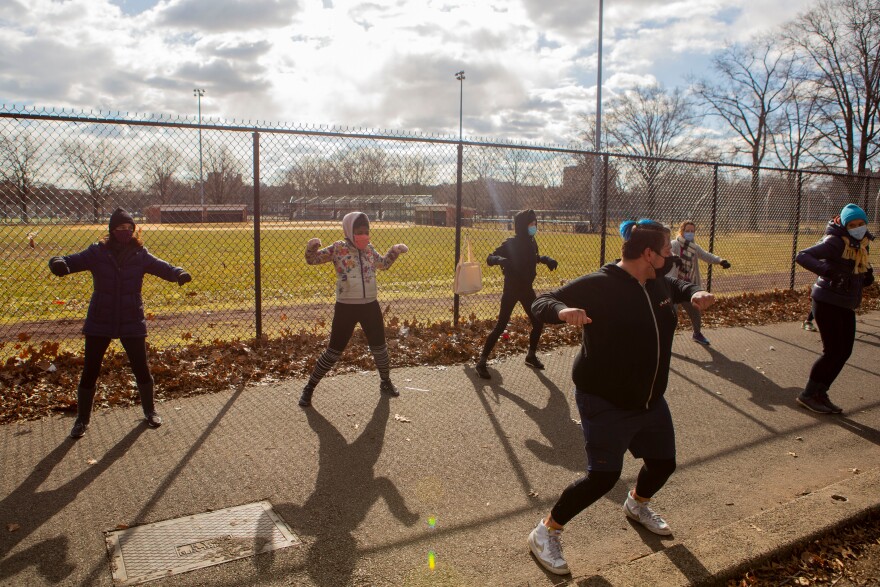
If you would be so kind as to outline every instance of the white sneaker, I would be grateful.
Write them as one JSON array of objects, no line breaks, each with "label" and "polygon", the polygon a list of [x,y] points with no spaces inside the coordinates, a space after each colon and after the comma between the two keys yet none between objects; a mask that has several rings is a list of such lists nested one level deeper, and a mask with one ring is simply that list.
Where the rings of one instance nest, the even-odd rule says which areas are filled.
[{"label": "white sneaker", "polygon": [[647,502],[640,502],[628,494],[623,507],[625,514],[630,518],[640,523],[647,529],[656,534],[666,536],[671,535],[672,531],[663,518],[652,510],[649,506]]},{"label": "white sneaker", "polygon": [[531,551],[542,566],[552,573],[559,575],[566,575],[571,573],[563,556],[560,539],[562,531],[547,527],[542,519],[529,535],[528,540]]}]

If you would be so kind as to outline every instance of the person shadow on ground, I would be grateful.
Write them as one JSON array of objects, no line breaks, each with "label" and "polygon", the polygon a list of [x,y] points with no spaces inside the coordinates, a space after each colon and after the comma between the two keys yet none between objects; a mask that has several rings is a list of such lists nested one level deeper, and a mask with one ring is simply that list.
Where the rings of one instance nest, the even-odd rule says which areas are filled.
[{"label": "person shadow on ground", "polygon": [[410,510],[399,491],[389,478],[376,475],[375,466],[382,452],[390,409],[388,396],[382,395],[371,418],[358,438],[350,443],[323,415],[312,407],[305,411],[309,424],[319,438],[319,467],[314,490],[302,506],[282,504],[276,508],[286,520],[299,520],[297,527],[313,529],[315,539],[308,552],[306,563],[307,571],[316,585],[331,587],[350,584],[357,562],[357,542],[353,533],[363,521],[376,501],[383,499],[396,519],[411,528],[421,517]]},{"label": "person shadow on ground", "polygon": [[145,424],[134,428],[94,464],[86,466],[81,473],[56,489],[39,491],[52,472],[67,456],[76,442],[67,437],[38,463],[23,482],[7,496],[0,501],[0,518],[6,527],[0,529],[0,583],[4,583],[29,566],[36,565],[38,573],[51,584],[63,582],[75,569],[76,565],[69,560],[69,537],[62,535],[47,539],[11,556],[6,557],[16,546],[75,500],[79,494],[131,448],[146,428]]},{"label": "person shadow on ground", "polygon": [[549,393],[547,404],[541,408],[529,402],[500,385],[492,387],[497,396],[507,398],[523,410],[538,426],[547,443],[531,438],[525,441],[526,447],[539,459],[545,463],[578,472],[584,471],[586,464],[583,446],[583,435],[579,425],[575,420],[579,421],[579,416],[573,419],[569,403],[564,393],[547,377],[540,371],[534,371],[540,383]]},{"label": "person shadow on ground", "polygon": [[[710,346],[703,349],[711,355],[709,360],[695,358],[673,352],[672,357],[681,361],[693,364],[717,376],[727,380],[751,394],[750,400],[760,408],[770,411],[775,411],[777,406],[795,407],[794,399],[803,389],[796,387],[782,388],[757,368],[740,361],[733,360],[714,348]],[[712,391],[705,385],[711,385],[703,377],[701,381],[695,382],[688,379],[686,375],[676,371],[673,363],[671,371],[707,392]],[[706,369],[707,364],[711,366],[711,370]]]}]

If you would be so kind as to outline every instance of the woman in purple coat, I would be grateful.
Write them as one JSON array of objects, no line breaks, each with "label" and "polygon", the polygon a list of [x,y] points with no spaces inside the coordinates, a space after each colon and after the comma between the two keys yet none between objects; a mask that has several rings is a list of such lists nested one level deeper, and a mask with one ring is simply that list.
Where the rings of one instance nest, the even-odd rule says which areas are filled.
[{"label": "woman in purple coat", "polygon": [[110,217],[108,234],[82,252],[67,256],[52,257],[49,262],[50,272],[59,277],[82,271],[91,271],[94,286],[83,330],[85,337],[84,365],[77,391],[77,417],[70,435],[74,439],[84,435],[89,425],[96,385],[104,355],[112,339],[118,338],[126,352],[136,380],[145,420],[150,427],[159,427],[163,422],[155,411],[153,393],[153,379],[149,370],[146,343],[147,328],[141,291],[144,275],[150,274],[182,285],[192,280],[190,274],[150,254],[134,231],[135,223],[130,214],[121,208],[117,208]]}]

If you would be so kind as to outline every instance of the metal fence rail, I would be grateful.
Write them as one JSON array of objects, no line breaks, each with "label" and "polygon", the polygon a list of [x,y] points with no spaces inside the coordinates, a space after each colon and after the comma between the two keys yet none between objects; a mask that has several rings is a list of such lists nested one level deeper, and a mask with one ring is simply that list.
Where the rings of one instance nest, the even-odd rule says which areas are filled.
[{"label": "metal fence rail", "polygon": [[3,107],[0,111],[0,279],[4,312],[0,321],[0,341],[77,341],[93,285],[86,274],[55,278],[47,270],[48,257],[81,251],[105,234],[109,213],[119,205],[133,212],[146,245],[153,254],[189,271],[195,280],[184,288],[152,278],[145,281],[144,294],[152,344],[161,346],[190,341],[275,336],[288,331],[326,329],[332,309],[335,274],[329,266],[308,266],[304,260],[305,242],[316,236],[326,244],[342,238],[341,216],[360,209],[370,215],[372,243],[382,251],[401,241],[411,250],[379,278],[380,301],[387,314],[403,320],[440,321],[495,317],[503,280],[500,269],[484,267],[484,291],[460,299],[451,292],[454,267],[466,239],[480,262],[512,233],[511,218],[516,211],[529,208],[539,211],[539,249],[560,262],[554,274],[539,266],[535,289],[547,290],[616,258],[621,245],[615,228],[626,218],[651,217],[675,227],[688,218],[697,224],[697,243],[732,262],[731,270],[707,269],[706,286],[721,293],[796,287],[810,282],[811,276],[794,265],[795,252],[819,239],[826,222],[850,201],[868,210],[872,231],[878,231],[878,178],[601,154],[574,149],[470,141],[408,134],[215,122],[63,111],[41,111]]}]

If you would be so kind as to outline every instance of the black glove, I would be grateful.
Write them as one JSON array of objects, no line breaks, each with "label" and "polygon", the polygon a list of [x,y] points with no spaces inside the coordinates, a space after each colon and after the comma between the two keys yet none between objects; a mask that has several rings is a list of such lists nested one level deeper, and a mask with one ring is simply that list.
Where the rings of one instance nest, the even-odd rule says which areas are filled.
[{"label": "black glove", "polygon": [[49,264],[50,271],[55,275],[60,277],[69,274],[70,272],[69,268],[63,258],[59,257],[54,257],[50,259]]},{"label": "black glove", "polygon": [[556,270],[558,266],[558,261],[549,257],[546,257],[545,263],[549,270],[552,271]]},{"label": "black glove", "polygon": [[671,255],[673,265],[677,268],[681,268],[683,264],[683,261],[681,257],[677,255]]},{"label": "black glove", "polygon": [[864,287],[870,286],[874,283],[875,279],[872,267],[869,267],[864,277],[863,284]]},{"label": "black glove", "polygon": [[179,286],[183,286],[183,285],[192,281],[191,275],[188,272],[184,271],[178,275],[177,280]]},{"label": "black glove", "polygon": [[725,259],[724,259],[720,262],[720,266],[725,270],[730,268],[731,266],[730,262]]}]

